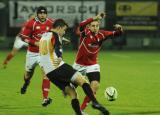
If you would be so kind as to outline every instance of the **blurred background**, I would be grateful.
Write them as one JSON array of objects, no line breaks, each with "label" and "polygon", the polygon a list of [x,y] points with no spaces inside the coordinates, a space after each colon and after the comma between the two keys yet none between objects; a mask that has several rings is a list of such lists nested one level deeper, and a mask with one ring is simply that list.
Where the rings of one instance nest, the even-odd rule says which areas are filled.
[{"label": "blurred background", "polygon": [[76,50],[78,45],[78,37],[76,33],[76,28],[78,23],[83,20],[87,18],[91,17],[95,15],[99,12],[106,12],[107,16],[102,22],[101,28],[109,30],[113,30],[113,25],[117,23],[123,25],[126,33],[122,36],[113,40],[114,39],[108,39],[106,44],[103,45],[103,49],[114,49],[118,50],[135,49],[160,49],[160,0],[102,0],[50,0],[52,1],[46,0],[27,0],[23,1],[17,0],[0,0],[0,18],[1,22],[0,29],[0,49],[11,49],[13,45],[15,37],[19,32],[23,23],[27,20],[29,14],[35,13],[37,7],[41,5],[47,7],[48,13],[48,17],[55,18],[62,18],[66,20],[69,24],[70,28],[69,28],[66,36],[65,37],[71,40],[71,44],[66,46],[65,45],[66,49],[71,49]]},{"label": "blurred background", "polygon": [[[99,57],[98,62],[101,66],[101,83],[97,97],[103,105],[107,107],[111,113],[111,115],[160,115],[160,70],[159,72],[160,64],[160,0],[49,0],[35,0],[37,1],[29,0],[20,1],[18,0],[0,0],[0,101],[0,115],[65,115],[74,115],[74,111],[71,109],[69,97],[65,101],[62,92],[53,85],[52,86],[50,94],[53,99],[53,104],[43,110],[40,103],[41,101],[41,73],[40,68],[37,68],[28,91],[26,95],[22,96],[19,92],[23,81],[24,69],[25,62],[26,48],[19,52],[16,58],[14,58],[6,69],[1,69],[1,65],[6,56],[9,60],[8,55],[9,51],[12,49],[15,37],[19,32],[23,24],[27,19],[29,15],[35,13],[36,9],[41,5],[45,6],[48,11],[48,17],[54,18],[62,18],[69,23],[69,28],[65,37],[71,40],[71,44],[65,45],[64,48],[64,52],[65,62],[72,64],[75,59],[76,51],[78,46],[79,38],[77,34],[77,26],[79,22],[87,18],[94,16],[99,12],[106,12],[107,16],[102,20],[101,29],[113,30],[113,25],[117,23],[123,25],[125,32],[122,36],[114,39],[107,39],[105,43],[103,43],[102,49],[103,51],[99,53]],[[104,95],[104,92],[107,86],[114,86],[118,92],[118,97],[116,101],[108,102]],[[91,115],[99,115],[99,111],[92,111],[91,106],[85,111]],[[80,103],[84,97],[84,94],[81,89],[78,89]],[[65,105],[62,110],[62,104]]]}]

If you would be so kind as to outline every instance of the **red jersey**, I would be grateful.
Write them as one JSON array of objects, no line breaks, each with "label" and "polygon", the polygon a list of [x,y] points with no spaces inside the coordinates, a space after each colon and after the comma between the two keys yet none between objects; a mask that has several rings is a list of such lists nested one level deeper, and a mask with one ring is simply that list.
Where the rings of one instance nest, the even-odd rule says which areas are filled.
[{"label": "red jersey", "polygon": [[33,19],[32,19],[27,22],[26,23],[22,30],[21,29],[20,36],[24,41],[29,43],[28,50],[32,52],[37,52],[35,53],[39,52],[39,47],[35,46],[34,44],[35,42],[39,42],[39,40],[40,40],[43,33],[47,32],[52,28],[53,20],[49,18],[48,19],[47,17],[45,22],[40,22],[38,18],[37,17]]},{"label": "red jersey", "polygon": [[111,31],[99,30],[98,34],[97,32],[96,34],[91,32],[86,26],[88,24],[92,22],[94,20],[91,18],[88,19],[80,23],[80,43],[76,58],[76,63],[82,65],[88,66],[89,65],[97,64],[97,59],[98,53],[102,45],[102,42],[108,38],[106,37],[112,36],[119,35],[122,33],[119,31]]}]

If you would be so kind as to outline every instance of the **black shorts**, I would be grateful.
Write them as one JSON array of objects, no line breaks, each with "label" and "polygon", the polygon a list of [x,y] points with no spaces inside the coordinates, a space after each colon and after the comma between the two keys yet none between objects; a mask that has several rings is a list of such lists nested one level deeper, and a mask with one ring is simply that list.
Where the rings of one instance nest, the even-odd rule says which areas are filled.
[{"label": "black shorts", "polygon": [[51,82],[55,84],[56,86],[62,90],[66,90],[65,89],[66,86],[70,86],[72,76],[77,72],[74,68],[73,70],[73,67],[65,63],[66,64],[64,64],[56,69],[47,74],[47,76]]},{"label": "black shorts", "polygon": [[86,75],[90,83],[93,81],[97,81],[100,82],[100,72],[89,72],[91,73],[87,73]]},{"label": "black shorts", "polygon": [[[86,75],[90,83],[93,81],[98,81],[100,84],[100,72],[89,72],[91,73],[87,73]],[[78,87],[78,85],[74,83],[71,84],[76,88]]]}]

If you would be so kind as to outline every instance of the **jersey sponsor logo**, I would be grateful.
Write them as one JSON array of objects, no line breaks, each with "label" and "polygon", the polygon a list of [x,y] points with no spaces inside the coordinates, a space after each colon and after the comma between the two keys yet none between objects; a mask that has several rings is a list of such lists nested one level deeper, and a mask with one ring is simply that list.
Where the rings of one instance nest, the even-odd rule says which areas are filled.
[{"label": "jersey sponsor logo", "polygon": [[98,48],[100,46],[97,44],[88,44],[88,46],[94,48]]},{"label": "jersey sponsor logo", "polygon": [[39,28],[40,30],[40,26],[36,26],[37,31]]},{"label": "jersey sponsor logo", "polygon": [[93,37],[91,34],[90,36],[91,40]]},{"label": "jersey sponsor logo", "polygon": [[48,31],[50,29],[47,25],[46,30]]}]

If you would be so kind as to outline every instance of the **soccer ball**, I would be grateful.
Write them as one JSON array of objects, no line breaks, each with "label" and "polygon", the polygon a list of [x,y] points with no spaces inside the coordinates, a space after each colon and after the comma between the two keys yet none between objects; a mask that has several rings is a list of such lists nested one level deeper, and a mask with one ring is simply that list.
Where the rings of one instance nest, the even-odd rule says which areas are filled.
[{"label": "soccer ball", "polygon": [[114,87],[110,86],[111,87],[107,87],[104,93],[104,94],[108,101],[112,101],[116,100],[118,95],[117,91]]}]

